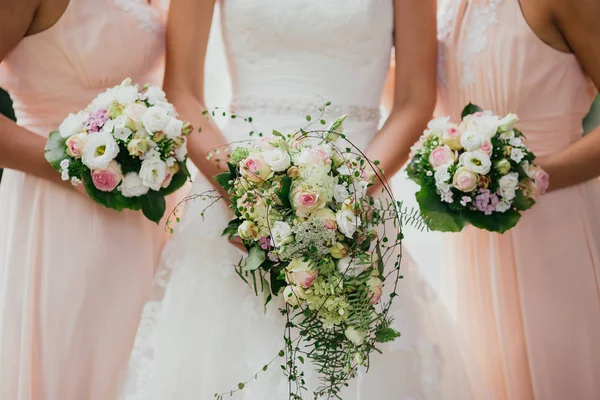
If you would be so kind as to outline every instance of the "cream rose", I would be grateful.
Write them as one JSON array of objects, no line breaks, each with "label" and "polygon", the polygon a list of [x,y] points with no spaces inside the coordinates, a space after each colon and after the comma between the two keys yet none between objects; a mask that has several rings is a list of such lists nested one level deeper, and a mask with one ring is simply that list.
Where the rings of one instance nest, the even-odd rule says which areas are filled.
[{"label": "cream rose", "polygon": [[366,283],[370,290],[371,296],[370,304],[373,305],[377,304],[380,300],[383,294],[383,283],[381,279],[375,276],[371,276]]},{"label": "cream rose", "polygon": [[262,156],[258,155],[251,155],[245,159],[241,163],[241,174],[249,181],[255,183],[259,183],[264,181],[268,179],[271,175],[272,171],[270,166],[266,162]]},{"label": "cream rose", "polygon": [[179,137],[182,136],[183,125],[183,121],[180,120],[175,118],[172,118],[168,123],[164,129],[163,131],[168,139],[174,140]]},{"label": "cream rose", "polygon": [[318,271],[314,270],[313,263],[311,260],[305,261],[301,259],[296,258],[291,261],[287,268],[289,278],[292,283],[300,286],[305,289],[310,287],[314,281],[318,276]]},{"label": "cream rose", "polygon": [[516,123],[519,119],[517,115],[512,113],[510,113],[507,115],[499,121],[499,130],[502,132],[507,132],[511,131]]},{"label": "cream rose", "polygon": [[69,156],[76,158],[81,158],[82,154],[86,144],[88,135],[86,132],[82,132],[75,135],[70,136],[66,141],[67,150],[66,151]]},{"label": "cream rose", "polygon": [[453,180],[453,186],[463,192],[471,192],[477,188],[478,180],[478,175],[468,170],[464,167],[460,167],[462,168],[458,168],[454,175]]},{"label": "cream rose", "polygon": [[311,214],[311,218],[321,218],[323,221],[323,226],[328,229],[333,230],[337,230],[336,214],[332,210],[328,208],[325,208],[317,210]]},{"label": "cream rose", "polygon": [[253,221],[245,220],[238,228],[238,234],[242,239],[247,240],[257,240],[260,236],[260,232],[258,227]]},{"label": "cream rose", "polygon": [[447,128],[442,135],[442,139],[445,145],[446,145],[452,150],[461,150],[463,147],[461,143],[461,139],[462,133],[457,126],[453,124]]},{"label": "cream rose", "polygon": [[127,146],[128,151],[130,155],[136,157],[140,157],[148,151],[150,147],[149,143],[146,139],[138,138],[133,138]]}]

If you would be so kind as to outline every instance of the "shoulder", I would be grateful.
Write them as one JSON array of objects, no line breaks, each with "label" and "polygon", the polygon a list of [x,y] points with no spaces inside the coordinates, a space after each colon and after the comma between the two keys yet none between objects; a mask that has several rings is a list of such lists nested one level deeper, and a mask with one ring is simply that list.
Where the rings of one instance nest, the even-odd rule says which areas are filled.
[{"label": "shoulder", "polygon": [[0,0],[0,36],[2,39],[0,42],[0,60],[2,60],[5,56],[28,32],[31,26],[42,0]]}]

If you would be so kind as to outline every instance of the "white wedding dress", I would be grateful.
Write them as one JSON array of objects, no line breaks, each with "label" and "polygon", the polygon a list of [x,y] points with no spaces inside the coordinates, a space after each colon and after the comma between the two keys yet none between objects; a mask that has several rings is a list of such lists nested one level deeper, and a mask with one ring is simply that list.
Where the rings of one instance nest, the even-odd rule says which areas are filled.
[{"label": "white wedding dress", "polygon": [[[333,103],[325,117],[330,122],[342,114],[349,114],[344,126],[348,139],[364,150],[376,133],[380,119],[379,104],[389,64],[393,38],[393,0],[223,0],[221,23],[233,89],[232,109],[240,116],[252,117],[256,130],[268,133],[274,129],[284,132],[306,126],[306,114],[317,116],[322,97]],[[232,265],[239,261],[241,253],[220,236],[230,217],[224,203],[214,206],[200,216],[207,203],[198,199],[187,204],[185,213],[164,253],[163,264],[157,274],[154,299],[146,304],[120,400],[209,400],[217,393],[228,392],[257,372],[283,348],[284,321],[277,309],[281,299],[272,302],[265,313],[262,300],[235,273]],[[492,399],[482,382],[468,382],[466,368],[476,368],[467,357],[449,318],[406,253],[402,261],[403,276],[393,308],[395,327],[403,336],[382,348],[384,355],[373,354],[370,372],[360,374],[342,394],[344,400],[396,399],[403,400],[446,400]],[[288,400],[288,385],[277,361],[232,398],[248,400]],[[249,126],[237,117],[224,126],[224,134],[232,141],[248,139]],[[212,188],[207,180],[198,175],[192,193],[201,193]],[[307,370],[308,386],[313,388],[316,376]]]}]

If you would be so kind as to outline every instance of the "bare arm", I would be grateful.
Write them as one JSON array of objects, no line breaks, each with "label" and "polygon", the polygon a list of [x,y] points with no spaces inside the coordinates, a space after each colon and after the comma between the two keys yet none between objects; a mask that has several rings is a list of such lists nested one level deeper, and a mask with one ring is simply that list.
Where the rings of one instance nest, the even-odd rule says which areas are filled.
[{"label": "bare arm", "polygon": [[[436,88],[436,66],[437,48],[436,25],[436,0],[395,0],[395,85],[393,95],[393,104],[387,121],[368,148],[367,155],[372,160],[379,160],[387,178],[391,178],[407,160],[410,148],[422,133],[432,116],[435,104]],[[379,188],[373,186],[370,193]]]},{"label": "bare arm", "polygon": [[[46,139],[19,126],[7,118],[0,116],[0,167],[18,170],[55,182],[62,183],[60,176],[46,161],[44,157],[44,151]],[[12,50],[27,33],[32,25],[40,4],[40,0],[0,0],[0,60],[4,59],[8,53]]]},{"label": "bare arm", "polygon": [[[553,19],[556,23],[565,39],[586,72],[592,79],[596,87],[600,88],[600,38],[600,26],[597,22],[600,18],[600,3],[596,0],[552,0]],[[598,128],[558,153],[545,157],[541,157],[538,161],[539,165],[547,171],[550,177],[550,191],[578,184],[594,178],[600,176],[600,128]]]},{"label": "bare arm", "polygon": [[188,148],[189,156],[194,163],[206,177],[211,178],[225,169],[225,155],[221,152],[220,157],[223,161],[219,164],[215,162],[215,157],[207,161],[207,156],[212,149],[220,147],[224,151],[227,141],[212,121],[208,120],[201,112],[205,110],[204,91],[204,71],[205,59],[214,7],[214,0],[172,0],[170,8],[167,35],[167,61],[164,86],[169,100],[173,103],[183,120],[189,121],[196,128],[201,128],[201,134],[195,132],[189,136]]}]

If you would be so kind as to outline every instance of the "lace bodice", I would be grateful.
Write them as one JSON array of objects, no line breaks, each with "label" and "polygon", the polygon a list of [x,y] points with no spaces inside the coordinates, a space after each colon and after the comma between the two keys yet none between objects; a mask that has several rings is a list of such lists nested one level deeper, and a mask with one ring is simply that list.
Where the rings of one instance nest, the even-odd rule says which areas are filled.
[{"label": "lace bodice", "polygon": [[307,104],[318,103],[318,96],[323,96],[338,106],[353,106],[352,114],[358,119],[379,118],[371,112],[378,109],[389,63],[393,39],[393,0],[252,0],[221,0],[222,28],[233,87],[233,104],[246,108],[279,108],[276,114],[297,113]]}]

